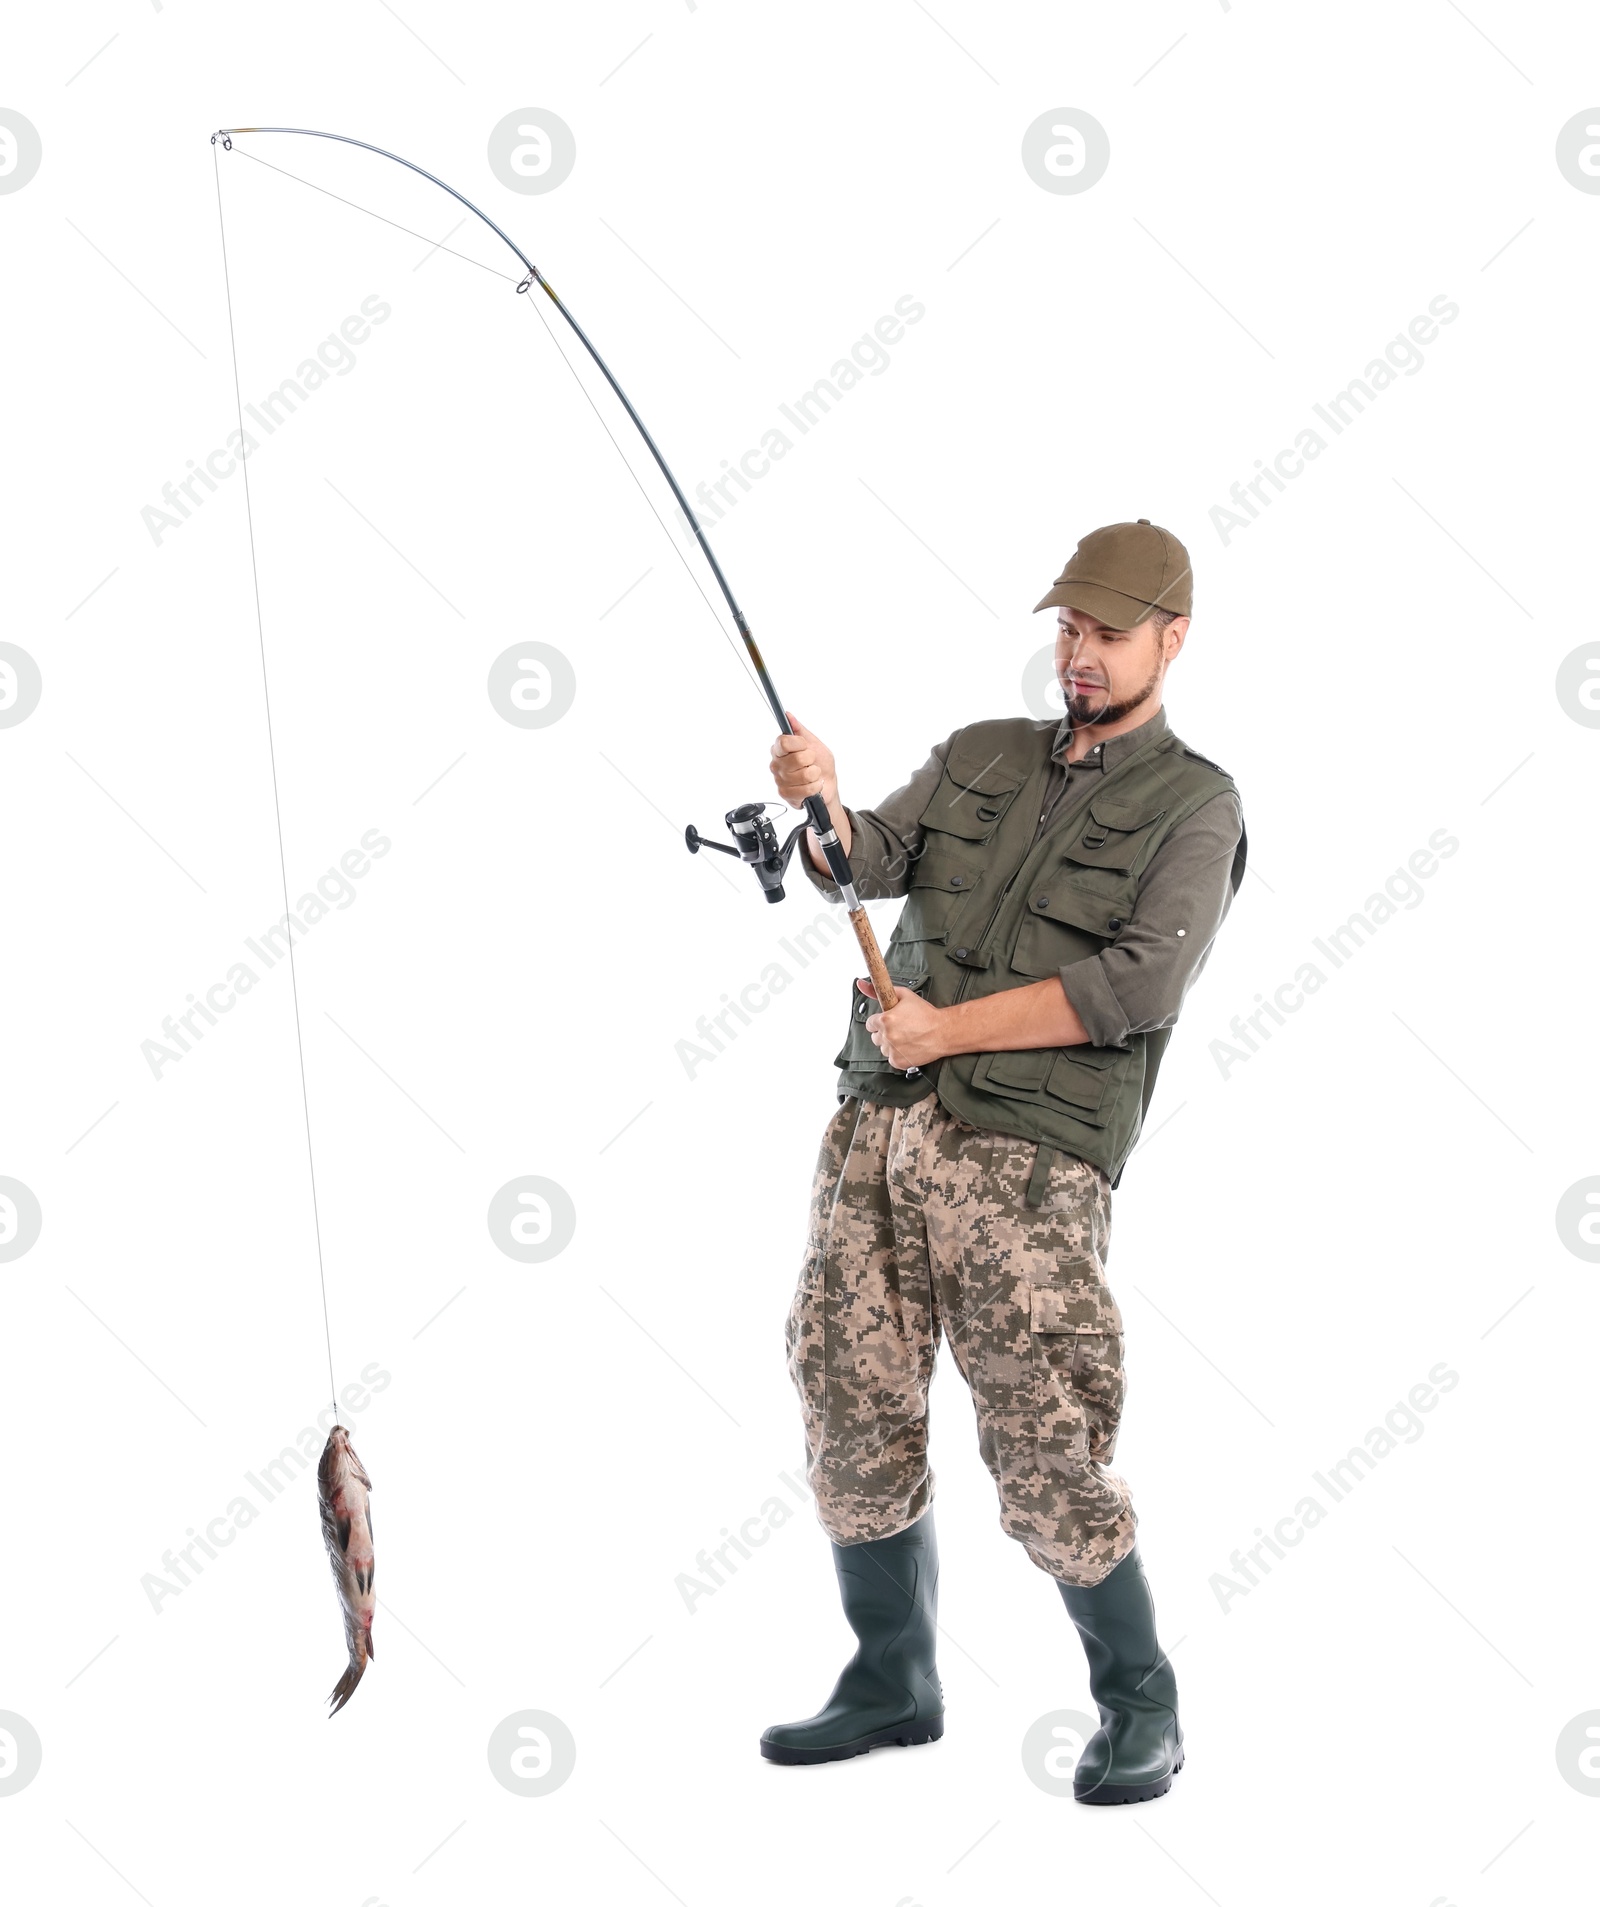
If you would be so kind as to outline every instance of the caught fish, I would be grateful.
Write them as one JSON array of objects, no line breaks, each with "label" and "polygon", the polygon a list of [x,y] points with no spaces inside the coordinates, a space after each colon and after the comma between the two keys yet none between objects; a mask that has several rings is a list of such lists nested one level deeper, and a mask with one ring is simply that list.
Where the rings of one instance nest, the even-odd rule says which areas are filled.
[{"label": "caught fish", "polygon": [[344,1617],[349,1664],[330,1695],[330,1718],[349,1701],[373,1656],[372,1625],[375,1610],[374,1555],[370,1506],[371,1482],[343,1427],[335,1424],[319,1461],[318,1484],[322,1528]]}]

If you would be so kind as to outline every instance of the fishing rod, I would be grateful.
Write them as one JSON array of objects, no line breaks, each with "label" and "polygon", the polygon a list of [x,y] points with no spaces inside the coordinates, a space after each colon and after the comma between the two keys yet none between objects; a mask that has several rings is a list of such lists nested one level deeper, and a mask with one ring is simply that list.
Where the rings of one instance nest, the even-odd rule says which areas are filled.
[{"label": "fishing rod", "polygon": [[[658,445],[603,357],[544,275],[500,226],[461,192],[414,162],[378,146],[344,135],[302,128],[254,127],[217,130],[211,143],[231,152],[234,138],[248,134],[278,134],[321,138],[366,150],[401,165],[441,188],[479,218],[514,254],[527,273],[514,288],[523,295],[535,285],[544,292],[598,368],[636,429],[666,482],[705,559],[732,616],[759,686],[783,735],[796,733],[742,610],[703,529]],[[731,848],[707,840],[691,825],[684,834],[690,853],[704,846],[739,857],[753,867],[769,903],[783,899],[783,876],[804,828],[812,829],[846,908],[882,1010],[892,1009],[898,999],[864,905],[856,890],[849,861],[821,794],[805,798],[806,819],[781,847],[764,813],[765,803],[743,804],[724,817],[736,844]]]},{"label": "fishing rod", "polygon": [[[345,1707],[373,1657],[373,1621],[376,1608],[369,1477],[340,1423],[293,933],[248,461],[244,464],[245,498],[292,998],[333,1422],[318,1468],[318,1491],[323,1533],[344,1618],[348,1665],[329,1698],[333,1714]],[[614,374],[547,279],[495,221],[448,183],[398,154],[345,135],[294,127],[223,128],[211,134],[236,404],[241,441],[244,435],[242,397],[218,148],[231,153],[235,138],[255,132],[321,138],[359,148],[398,163],[442,189],[488,226],[519,260],[525,274],[514,285],[520,295],[537,285],[552,302],[614,392],[666,482],[728,605],[759,688],[784,735],[795,732],[749,627],[715,554],[668,463]],[[844,902],[882,1007],[891,1008],[898,999],[826,805],[820,795],[805,800],[806,817],[780,849],[764,803],[747,803],[726,816],[736,846],[705,841],[691,825],[684,836],[691,853],[705,846],[736,855],[751,865],[769,901],[781,900],[787,863],[807,825],[814,830]],[[672,535],[565,351],[557,348],[670,541]],[[676,543],[672,545],[725,637],[728,631]],[[528,304],[556,339],[535,300]],[[381,215],[340,199],[375,218]]]}]

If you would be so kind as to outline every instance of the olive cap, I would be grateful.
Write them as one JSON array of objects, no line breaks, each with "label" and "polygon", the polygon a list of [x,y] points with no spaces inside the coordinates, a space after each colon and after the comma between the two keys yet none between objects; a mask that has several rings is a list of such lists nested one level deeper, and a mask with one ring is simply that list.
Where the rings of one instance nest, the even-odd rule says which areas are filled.
[{"label": "olive cap", "polygon": [[1192,573],[1187,549],[1174,535],[1145,519],[1097,528],[1082,538],[1050,591],[1036,607],[1036,611],[1059,605],[1080,609],[1112,629],[1127,629],[1146,619],[1155,608],[1188,615],[1192,608]]}]

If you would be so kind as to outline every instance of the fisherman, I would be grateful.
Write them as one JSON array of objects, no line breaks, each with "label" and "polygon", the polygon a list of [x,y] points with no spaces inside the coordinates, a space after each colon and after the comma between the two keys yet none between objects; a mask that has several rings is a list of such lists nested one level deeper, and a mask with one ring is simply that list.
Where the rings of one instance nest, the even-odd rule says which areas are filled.
[{"label": "fisherman", "polygon": [[[863,899],[906,897],[884,959],[899,998],[886,1013],[861,979],[814,1184],[808,1248],[787,1325],[788,1361],[801,1401],[811,1484],[858,1649],[819,1714],[766,1729],[760,1748],[770,1761],[813,1764],[941,1737],[944,1705],[935,1663],[937,1561],[927,1449],[929,1382],[943,1335],[973,1396],[981,1453],[999,1492],[1001,1526],[1055,1582],[1082,1640],[1101,1723],[1073,1772],[1077,1799],[1102,1805],[1163,1795],[1184,1759],[1173,1671],[1158,1641],[1128,1486],[1111,1466],[1124,1396],[1122,1319],[1105,1273],[1112,1190],[1138,1137],[1172,1027],[1242,877],[1247,844],[1233,780],[1171,732],[1162,706],[1165,681],[1191,626],[1189,554],[1173,534],[1142,518],[1085,535],[1037,609],[1057,609],[1055,669],[1066,702],[1063,720],[1006,718],[961,727],[875,810],[842,805],[831,750],[800,723],[772,745],[772,776],[792,807],[821,793]],[[806,831],[807,874],[827,897],[839,899],[814,830]]]}]

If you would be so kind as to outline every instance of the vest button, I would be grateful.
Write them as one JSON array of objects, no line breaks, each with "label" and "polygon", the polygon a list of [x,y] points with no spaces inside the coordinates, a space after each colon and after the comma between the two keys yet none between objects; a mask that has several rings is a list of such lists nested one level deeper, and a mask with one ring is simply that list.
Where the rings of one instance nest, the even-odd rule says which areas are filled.
[{"label": "vest button", "polygon": [[1047,910],[1050,904],[1048,896],[1040,896],[1036,898],[1034,905],[1037,909],[1042,911]]},{"label": "vest button", "polygon": [[1114,933],[1120,931],[1125,923],[1119,919],[1113,919],[1108,922],[1108,931]]},{"label": "vest button", "polygon": [[963,886],[965,882],[965,877],[960,875],[951,876],[951,886],[957,888]]},{"label": "vest button", "polygon": [[954,957],[958,959],[966,959],[969,955],[970,950],[965,946],[954,949]]}]

